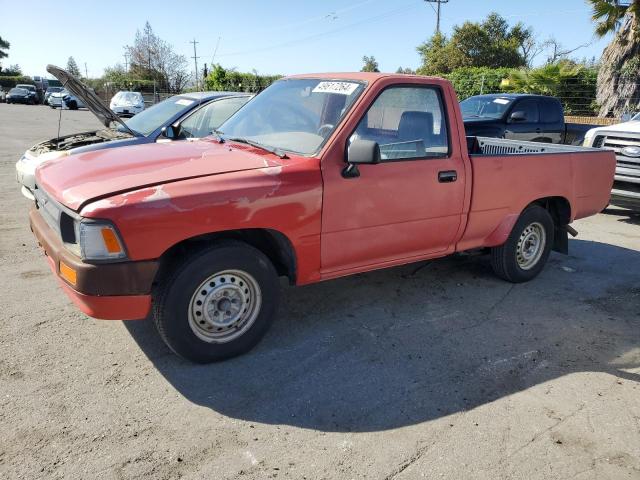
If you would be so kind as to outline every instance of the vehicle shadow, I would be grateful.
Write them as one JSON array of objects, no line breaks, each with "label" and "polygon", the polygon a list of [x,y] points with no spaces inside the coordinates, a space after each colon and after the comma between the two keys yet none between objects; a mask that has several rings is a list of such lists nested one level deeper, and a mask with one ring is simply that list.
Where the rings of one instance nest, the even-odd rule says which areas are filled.
[{"label": "vehicle shadow", "polygon": [[626,217],[618,220],[620,222],[629,224],[634,225],[640,225],[640,210],[638,211],[633,210],[629,209],[614,209],[608,208],[602,213],[609,214]]},{"label": "vehicle shadow", "polygon": [[604,372],[633,381],[640,381],[640,375],[624,371],[640,367],[640,315],[640,252],[595,242],[571,240],[571,256],[553,255],[543,275],[529,284],[512,285],[494,278],[486,257],[456,256],[440,260],[363,274],[302,288],[285,288],[281,312],[272,329],[258,347],[242,357],[211,365],[193,365],[171,354],[158,337],[151,321],[125,322],[126,328],[168,382],[188,400],[230,417],[269,424],[284,424],[323,431],[378,431],[415,424],[485,404],[544,382],[577,372]]}]

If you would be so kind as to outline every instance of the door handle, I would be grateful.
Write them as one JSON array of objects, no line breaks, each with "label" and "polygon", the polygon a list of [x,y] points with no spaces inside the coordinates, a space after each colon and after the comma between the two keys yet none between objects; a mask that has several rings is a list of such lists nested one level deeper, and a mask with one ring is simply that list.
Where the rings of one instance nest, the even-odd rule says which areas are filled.
[{"label": "door handle", "polygon": [[442,171],[438,173],[438,181],[441,183],[451,183],[457,181],[457,173],[454,169],[449,171]]},{"label": "door handle", "polygon": [[536,133],[540,133],[541,131],[541,129],[540,128],[536,128]]}]

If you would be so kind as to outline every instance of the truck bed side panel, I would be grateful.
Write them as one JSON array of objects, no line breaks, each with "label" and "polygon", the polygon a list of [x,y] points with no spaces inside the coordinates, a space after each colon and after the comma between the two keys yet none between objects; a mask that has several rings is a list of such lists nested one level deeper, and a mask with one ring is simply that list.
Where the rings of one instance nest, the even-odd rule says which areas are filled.
[{"label": "truck bed side panel", "polygon": [[456,248],[460,251],[473,248],[497,246],[504,243],[521,212],[531,203],[541,198],[558,197],[566,199],[571,206],[571,220],[588,216],[601,211],[608,203],[615,162],[609,153],[595,150],[563,153],[541,153],[508,155],[471,155],[473,174],[472,197],[466,232]]}]

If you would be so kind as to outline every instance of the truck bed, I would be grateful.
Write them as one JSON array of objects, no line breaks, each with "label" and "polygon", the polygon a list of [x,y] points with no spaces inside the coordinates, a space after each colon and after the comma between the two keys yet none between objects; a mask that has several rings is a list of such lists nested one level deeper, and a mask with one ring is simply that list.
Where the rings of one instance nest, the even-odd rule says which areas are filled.
[{"label": "truck bed", "polygon": [[468,148],[473,174],[471,201],[465,234],[458,246],[458,251],[470,248],[496,246],[504,243],[513,225],[521,213],[531,201],[531,192],[535,191],[538,198],[563,198],[570,209],[570,221],[597,213],[606,206],[615,168],[615,159],[611,152],[585,147],[508,140],[480,137],[467,137]]},{"label": "truck bed", "polygon": [[573,145],[550,144],[546,143],[510,140],[487,137],[475,137],[471,136],[467,138],[468,153],[472,156],[497,155],[510,155],[525,154],[548,153],[587,152],[592,152],[596,149]]}]

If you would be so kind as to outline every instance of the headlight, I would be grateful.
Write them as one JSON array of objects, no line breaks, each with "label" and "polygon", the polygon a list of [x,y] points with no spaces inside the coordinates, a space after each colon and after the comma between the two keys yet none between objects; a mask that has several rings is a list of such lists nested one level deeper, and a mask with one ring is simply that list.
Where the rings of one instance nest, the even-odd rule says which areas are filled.
[{"label": "headlight", "polygon": [[112,260],[126,258],[126,254],[123,243],[120,238],[114,226],[106,221],[89,221],[83,220],[75,223],[76,232],[76,236],[80,249],[80,254],[83,260]]}]

